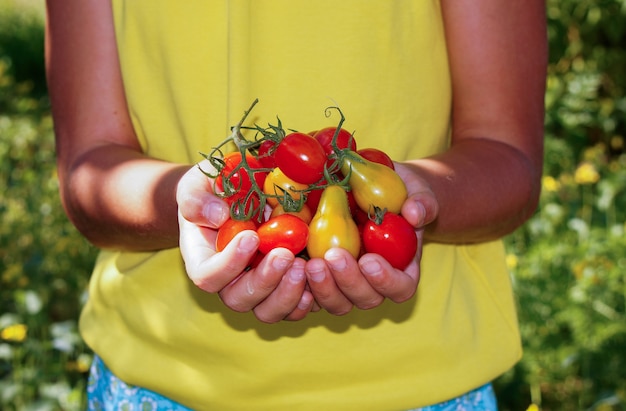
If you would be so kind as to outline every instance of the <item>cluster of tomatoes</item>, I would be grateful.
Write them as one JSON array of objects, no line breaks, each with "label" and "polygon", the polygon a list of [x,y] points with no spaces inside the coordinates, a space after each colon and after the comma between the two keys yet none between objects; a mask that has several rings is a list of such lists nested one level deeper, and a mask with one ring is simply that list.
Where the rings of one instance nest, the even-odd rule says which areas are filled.
[{"label": "cluster of tomatoes", "polygon": [[342,127],[343,115],[339,109],[342,120],[337,127],[329,127],[310,133],[286,132],[280,124],[263,129],[257,126],[248,130],[256,130],[256,137],[250,141],[243,137],[241,123],[233,129],[233,136],[228,140],[235,143],[239,150],[223,156],[219,147],[210,155],[205,155],[218,171],[214,178],[215,191],[231,206],[231,218],[219,229],[216,242],[217,251],[221,251],[236,234],[244,230],[253,230],[258,233],[260,244],[257,258],[251,262],[251,267],[271,250],[278,247],[284,247],[305,258],[321,257],[332,247],[344,248],[357,258],[364,253],[378,253],[397,269],[404,269],[416,255],[417,239],[414,229],[399,213],[407,194],[406,187],[394,168],[394,164],[387,154],[375,148],[358,149],[353,135]]}]

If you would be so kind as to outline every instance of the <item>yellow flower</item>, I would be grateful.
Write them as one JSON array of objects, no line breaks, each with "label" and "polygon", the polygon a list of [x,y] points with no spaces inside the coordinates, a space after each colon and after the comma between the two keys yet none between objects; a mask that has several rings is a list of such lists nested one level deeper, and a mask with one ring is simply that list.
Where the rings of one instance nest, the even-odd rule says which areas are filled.
[{"label": "yellow flower", "polygon": [[66,365],[66,369],[70,371],[76,371],[80,373],[84,373],[88,372],[91,366],[92,361],[91,357],[85,354],[81,354],[75,361],[69,361]]},{"label": "yellow flower", "polygon": [[90,369],[92,361],[92,357],[87,355],[88,354],[81,354],[77,359],[77,371],[78,371],[82,373],[86,373]]},{"label": "yellow flower", "polygon": [[556,192],[560,188],[560,184],[554,177],[550,176],[544,176],[542,180],[542,185],[545,191],[550,192]]},{"label": "yellow flower", "polygon": [[507,266],[510,270],[515,269],[518,265],[518,257],[514,254],[507,254],[505,260]]},{"label": "yellow flower", "polygon": [[594,165],[588,162],[583,162],[578,167],[575,172],[574,179],[577,184],[591,184],[595,183],[599,180],[600,176]]},{"label": "yellow flower", "polygon": [[611,148],[612,148],[617,151],[618,150],[622,150],[624,147],[624,139],[621,135],[616,135],[611,138],[610,143]]},{"label": "yellow flower", "polygon": [[540,411],[540,408],[535,404],[531,404],[527,409],[526,411]]},{"label": "yellow flower", "polygon": [[26,337],[28,328],[25,324],[15,324],[7,327],[3,329],[0,333],[0,338],[7,341],[20,342],[24,341]]},{"label": "yellow flower", "polygon": [[586,267],[586,262],[584,261],[579,261],[572,267],[572,271],[574,275],[577,279],[581,279],[583,277],[583,273]]}]

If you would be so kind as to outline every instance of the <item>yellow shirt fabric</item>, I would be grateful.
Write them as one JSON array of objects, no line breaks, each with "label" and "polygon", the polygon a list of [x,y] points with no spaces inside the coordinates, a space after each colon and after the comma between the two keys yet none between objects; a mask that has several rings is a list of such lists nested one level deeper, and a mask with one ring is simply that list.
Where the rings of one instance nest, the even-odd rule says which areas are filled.
[{"label": "yellow shirt fabric", "polygon": [[[424,246],[421,281],[416,296],[403,304],[388,302],[367,312],[356,309],[341,318],[319,311],[298,322],[260,323],[251,313],[236,313],[223,306],[218,296],[202,292],[187,279],[178,248],[143,254],[101,251],[92,277],[89,300],[81,316],[81,331],[86,341],[122,380],[156,391],[195,410],[402,410],[444,401],[488,382],[510,368],[521,356],[515,305],[501,241],[480,244],[455,246],[429,243]],[[324,116],[325,107],[339,104],[346,116],[345,128],[354,131],[359,148],[378,147],[397,160],[422,157],[445,150],[448,144],[451,90],[439,2],[434,0],[242,0],[218,1],[114,0],[114,14],[124,81],[133,122],[146,153],[173,162],[194,163],[226,136],[255,98],[261,99],[247,122],[265,125],[279,117],[285,127],[306,131],[337,124],[339,116]]]}]

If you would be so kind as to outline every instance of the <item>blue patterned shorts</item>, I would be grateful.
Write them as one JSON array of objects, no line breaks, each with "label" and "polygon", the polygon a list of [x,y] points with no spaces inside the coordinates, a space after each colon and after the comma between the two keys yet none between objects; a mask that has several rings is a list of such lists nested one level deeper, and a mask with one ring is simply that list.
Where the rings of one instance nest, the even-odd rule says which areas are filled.
[{"label": "blue patterned shorts", "polygon": [[[88,411],[193,411],[188,408],[169,399],[159,394],[143,388],[126,384],[114,375],[106,366],[100,358],[96,356],[91,367],[89,380],[87,389],[88,393]],[[430,406],[414,409],[408,411],[497,411],[497,404],[491,383],[478,388],[454,399]]]},{"label": "blue patterned shorts", "polygon": [[94,411],[191,411],[190,409],[171,400],[155,392],[139,387],[127,384],[113,374],[99,357],[95,355],[90,371],[87,389],[88,402],[87,411]]}]

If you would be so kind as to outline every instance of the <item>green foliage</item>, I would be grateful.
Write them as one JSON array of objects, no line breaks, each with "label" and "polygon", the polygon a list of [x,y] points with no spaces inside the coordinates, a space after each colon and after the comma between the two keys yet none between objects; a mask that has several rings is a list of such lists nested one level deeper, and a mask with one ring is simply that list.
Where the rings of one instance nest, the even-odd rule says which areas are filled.
[{"label": "green foliage", "polygon": [[[547,0],[551,56],[546,97],[546,147],[543,192],[538,213],[506,240],[508,259],[519,304],[519,313],[525,356],[516,367],[495,382],[501,410],[524,410],[530,406],[547,410],[626,410],[626,276],[626,156],[623,151],[626,122],[626,51],[625,0]],[[58,183],[55,172],[53,134],[43,75],[43,29],[41,15],[15,8],[16,0],[0,0],[0,198],[0,409],[79,410],[84,406],[85,376],[92,356],[75,330],[95,252],[66,220],[58,196]]]},{"label": "green foliage", "polygon": [[539,209],[534,217],[507,239],[510,264],[519,303],[519,313],[525,356],[517,367],[496,382],[502,410],[519,410],[531,403],[545,410],[621,410],[626,408],[626,248],[626,156],[624,152],[626,101],[625,97],[626,43],[626,1],[549,0],[547,4],[551,56],[546,95],[546,134],[543,191]]},{"label": "green foliage", "polygon": [[[77,410],[83,408],[86,369],[91,357],[76,331],[76,323],[95,252],[82,238],[65,217],[59,200],[52,123],[46,99],[38,96],[31,81],[18,82],[12,74],[10,61],[19,61],[0,55],[0,193],[0,212],[2,223],[0,227],[0,409],[7,410],[37,409],[44,410]],[[0,38],[4,43],[7,26],[3,18],[0,22]],[[21,49],[29,54],[34,49]],[[11,50],[8,46],[0,50]]]},{"label": "green foliage", "polygon": [[[28,88],[33,96],[40,97],[44,96],[46,92],[44,61],[44,31],[43,16],[32,7],[16,7],[16,2],[11,0],[0,0],[0,57],[8,68],[8,74],[22,87]],[[0,112],[4,112],[2,103],[7,96],[0,94]]]},{"label": "green foliage", "polygon": [[623,136],[626,120],[626,53],[624,49],[626,42],[626,3],[622,0],[548,0],[547,4],[550,50],[551,56],[548,77],[546,128],[548,134],[566,140],[574,150],[577,159],[587,145],[604,142],[611,153],[623,151]]},{"label": "green foliage", "polygon": [[[517,370],[499,380],[502,391],[515,389],[546,410],[580,410],[602,405],[602,409],[622,409],[626,403],[626,279],[626,223],[626,154],[608,158],[605,146],[601,144],[585,150],[579,165],[564,168],[556,177],[546,175],[539,210],[531,220],[507,239],[510,263],[519,304],[519,313],[525,355]],[[563,146],[561,141],[549,139],[546,145],[548,158],[559,158]],[[520,408],[512,405],[511,410]]]}]

